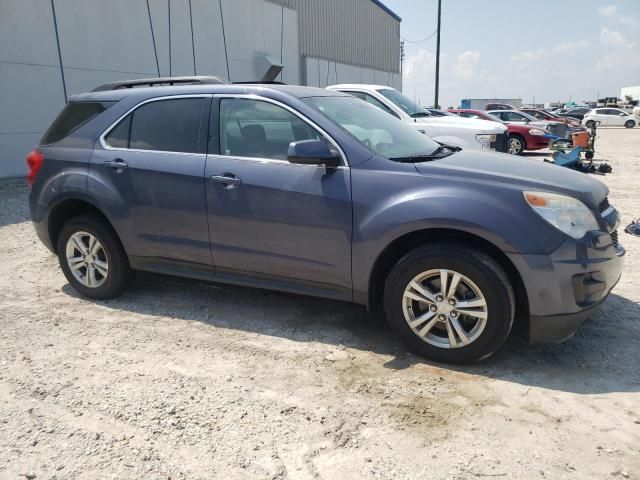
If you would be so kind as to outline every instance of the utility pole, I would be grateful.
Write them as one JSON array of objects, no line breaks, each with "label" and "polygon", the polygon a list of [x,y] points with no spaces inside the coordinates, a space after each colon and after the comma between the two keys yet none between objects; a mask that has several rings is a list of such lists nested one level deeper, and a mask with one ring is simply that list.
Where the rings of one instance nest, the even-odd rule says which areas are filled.
[{"label": "utility pole", "polygon": [[401,40],[400,45],[400,63],[401,61],[400,70],[400,74],[402,78],[403,70],[403,64],[405,56],[405,49],[404,40]]},{"label": "utility pole", "polygon": [[435,80],[435,91],[434,108],[438,108],[439,102],[439,81],[440,47],[440,38],[441,16],[441,0],[438,0],[438,8],[437,31],[437,46],[436,57]]}]

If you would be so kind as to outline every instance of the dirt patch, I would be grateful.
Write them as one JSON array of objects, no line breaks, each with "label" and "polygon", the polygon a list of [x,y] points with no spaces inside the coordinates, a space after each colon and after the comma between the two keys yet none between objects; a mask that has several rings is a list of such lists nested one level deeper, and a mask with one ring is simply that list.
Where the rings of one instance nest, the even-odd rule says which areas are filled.
[{"label": "dirt patch", "polygon": [[[372,319],[358,306],[278,293],[144,274],[138,275],[132,289],[116,300],[96,303],[79,297],[66,283],[54,257],[39,242],[28,220],[27,189],[13,184],[0,191],[0,431],[0,478],[138,478],[319,479],[352,478],[388,479],[409,478],[462,479],[490,477],[528,479],[640,479],[640,372],[638,361],[640,338],[640,239],[619,233],[628,252],[623,277],[599,314],[585,324],[573,340],[558,346],[530,347],[518,330],[496,356],[481,364],[462,368],[432,364],[408,353],[380,320]],[[640,215],[640,129],[601,129],[597,154],[612,163],[615,172],[601,179],[610,186],[610,201],[623,213],[623,225]]]}]

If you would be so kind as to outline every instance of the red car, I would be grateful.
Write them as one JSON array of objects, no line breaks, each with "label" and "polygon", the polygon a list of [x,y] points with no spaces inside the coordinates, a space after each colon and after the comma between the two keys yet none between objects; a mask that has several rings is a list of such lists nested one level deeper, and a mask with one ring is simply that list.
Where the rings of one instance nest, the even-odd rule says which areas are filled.
[{"label": "red car", "polygon": [[574,127],[581,127],[580,122],[568,117],[557,116],[544,110],[531,108],[522,108],[519,110],[534,117],[539,120],[546,121],[552,121],[556,122],[565,123]]},{"label": "red car", "polygon": [[541,129],[523,124],[519,124],[507,123],[496,117],[484,111],[469,109],[450,109],[449,111],[465,118],[470,118],[487,120],[502,123],[507,126],[508,138],[508,153],[518,155],[522,154],[525,150],[537,150],[548,147],[549,139],[545,137],[545,131]]}]

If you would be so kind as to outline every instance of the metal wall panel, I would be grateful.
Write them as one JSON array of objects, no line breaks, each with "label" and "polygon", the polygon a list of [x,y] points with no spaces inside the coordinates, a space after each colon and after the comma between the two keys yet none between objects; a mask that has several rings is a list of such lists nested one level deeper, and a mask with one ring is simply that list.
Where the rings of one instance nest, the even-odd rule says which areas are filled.
[{"label": "metal wall panel", "polygon": [[323,87],[333,83],[360,82],[365,78],[399,86],[399,21],[371,0],[0,0],[0,89],[3,93],[3,103],[0,109],[0,177],[24,175],[24,158],[62,108],[67,97],[110,81],[159,75],[189,75],[195,73],[220,75],[235,81],[259,80],[264,72],[266,55],[284,66],[279,79],[290,84],[307,84]]},{"label": "metal wall panel", "polygon": [[371,0],[269,0],[296,10],[299,17],[299,35],[301,56],[329,59],[341,63],[362,66],[373,69],[399,73],[400,63],[400,22]]},{"label": "metal wall panel", "polygon": [[215,75],[227,78],[226,61],[224,43],[224,38],[222,32],[222,21],[219,1],[213,0],[191,0],[195,44],[196,72],[199,75]]},{"label": "metal wall panel", "polygon": [[399,73],[388,72],[384,70],[374,69],[329,61],[322,59],[310,57],[305,57],[303,64],[303,82],[305,85],[323,88],[330,85],[346,83],[355,83],[372,84],[390,86],[399,90],[401,89],[401,77]]}]

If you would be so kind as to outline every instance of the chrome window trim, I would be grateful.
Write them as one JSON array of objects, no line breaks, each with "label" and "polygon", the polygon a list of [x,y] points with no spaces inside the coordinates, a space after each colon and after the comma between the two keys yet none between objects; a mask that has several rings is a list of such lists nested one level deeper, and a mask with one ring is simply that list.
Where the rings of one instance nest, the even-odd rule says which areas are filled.
[{"label": "chrome window trim", "polygon": [[191,152],[169,151],[146,149],[137,149],[118,147],[112,147],[106,143],[105,138],[122,120],[135,110],[144,105],[152,102],[166,100],[188,98],[211,98],[212,94],[187,94],[183,95],[173,95],[151,98],[138,103],[132,107],[106,128],[100,136],[99,141],[101,146],[104,150],[115,151],[138,152],[150,152],[166,154],[174,154],[190,156],[206,157],[206,153]]},{"label": "chrome window trim", "polygon": [[[338,151],[344,164],[338,167],[349,167],[348,159],[345,153],[338,143],[323,129],[312,120],[288,105],[274,99],[254,94],[211,94],[215,98],[230,98],[234,99],[241,98],[260,101],[264,101],[281,107],[293,114],[322,134]],[[255,161],[274,162],[292,164],[286,160],[263,157],[244,157],[220,154],[208,154],[211,156],[239,159],[246,159]],[[301,165],[306,166],[319,167],[316,165]],[[321,164],[320,167],[324,168]]]},{"label": "chrome window trim", "polygon": [[[343,164],[337,167],[339,169],[349,168],[348,159],[344,151],[336,141],[323,129],[310,119],[291,107],[277,100],[254,94],[230,94],[196,94],[172,95],[150,98],[136,104],[119,117],[107,127],[99,137],[99,143],[104,150],[111,151],[142,152],[149,152],[167,154],[173,154],[202,157],[207,157],[205,153],[182,152],[125,148],[119,147],[113,147],[107,144],[105,137],[127,116],[140,107],[151,102],[175,99],[188,98],[243,98],[263,101],[277,105],[287,110],[322,134],[340,153]],[[207,154],[212,157],[231,158],[243,160],[256,161],[264,163],[272,162],[277,163],[285,163],[291,165],[316,167],[325,168],[321,165],[310,165],[294,164],[286,160],[261,157],[242,157],[218,154]]]}]

